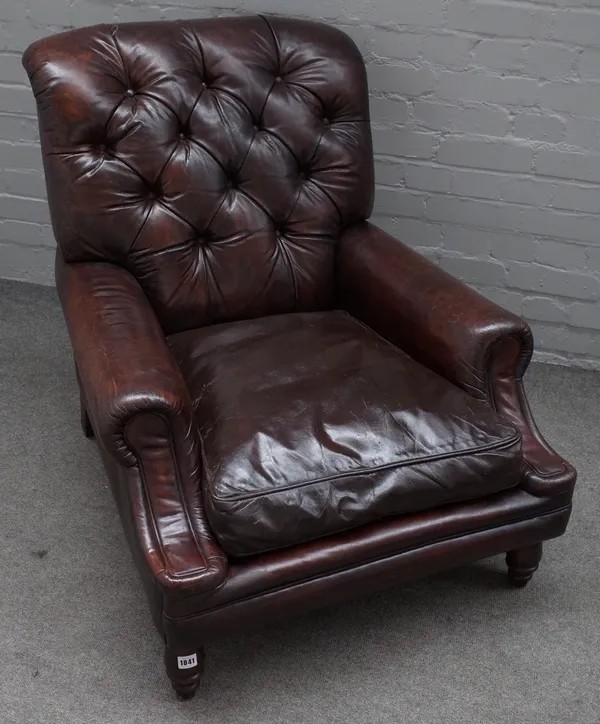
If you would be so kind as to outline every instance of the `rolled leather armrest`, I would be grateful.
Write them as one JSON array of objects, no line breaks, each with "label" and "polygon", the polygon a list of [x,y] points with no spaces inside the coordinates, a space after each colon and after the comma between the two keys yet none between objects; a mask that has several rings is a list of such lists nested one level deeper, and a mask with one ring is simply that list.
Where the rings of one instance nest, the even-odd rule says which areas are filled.
[{"label": "rolled leather armrest", "polygon": [[201,460],[199,442],[188,391],[159,323],[138,283],[128,272],[115,265],[104,263],[66,263],[58,252],[56,266],[57,287],[72,344],[77,371],[88,414],[100,445],[121,467],[138,469],[140,486],[132,486],[128,494],[136,498],[130,507],[138,512],[127,524],[132,524],[154,578],[163,586],[207,591],[219,585],[226,575],[226,558],[211,534],[203,512],[201,500]]},{"label": "rolled leather armrest", "polygon": [[123,466],[137,465],[137,454],[131,445],[130,424],[136,416],[144,413],[161,414],[175,424],[191,404],[185,384],[167,343],[165,336],[142,290],[130,274],[116,265],[105,263],[66,263],[58,253],[56,267],[57,287],[72,344],[77,369],[89,416],[99,441]]},{"label": "rolled leather armrest", "polygon": [[392,236],[367,221],[345,229],[339,246],[337,264],[337,294],[341,306],[412,357],[478,399],[487,403],[513,422],[523,436],[524,471],[522,487],[537,495],[569,493],[575,481],[575,470],[548,446],[534,424],[521,381],[533,353],[533,338],[529,327],[525,321],[488,300]]}]

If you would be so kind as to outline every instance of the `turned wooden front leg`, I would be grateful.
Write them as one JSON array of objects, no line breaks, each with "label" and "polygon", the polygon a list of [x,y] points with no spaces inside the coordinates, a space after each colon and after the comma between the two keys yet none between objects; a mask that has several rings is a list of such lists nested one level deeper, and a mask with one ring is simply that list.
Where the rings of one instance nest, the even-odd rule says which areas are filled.
[{"label": "turned wooden front leg", "polygon": [[508,552],[506,556],[506,561],[509,571],[509,579],[512,585],[519,587],[524,587],[531,579],[534,573],[537,569],[542,556],[542,543],[538,543],[527,547]]},{"label": "turned wooden front leg", "polygon": [[167,646],[165,649],[164,658],[167,674],[176,693],[180,699],[191,699],[197,691],[204,668],[204,662],[205,656],[203,647],[195,650],[172,649]]}]

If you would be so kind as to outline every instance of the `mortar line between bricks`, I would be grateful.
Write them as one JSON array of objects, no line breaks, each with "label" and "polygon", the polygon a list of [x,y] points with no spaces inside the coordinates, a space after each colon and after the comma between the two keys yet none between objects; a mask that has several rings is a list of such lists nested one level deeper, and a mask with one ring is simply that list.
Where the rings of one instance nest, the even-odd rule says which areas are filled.
[{"label": "mortar line between bricks", "polygon": [[[535,43],[572,49],[586,49],[594,46],[561,40],[553,37],[529,38],[530,37],[493,34],[476,31],[445,27],[428,27],[391,25],[381,25],[376,23],[369,27],[375,30],[382,30],[388,32],[407,35],[439,36],[437,35],[453,36],[475,40],[491,40],[526,43]],[[566,10],[565,6],[556,9]],[[600,18],[600,5],[597,14]]]},{"label": "mortar line between bricks", "polygon": [[[431,189],[423,189],[399,184],[397,185],[381,183],[377,182],[377,187],[392,191],[396,191],[401,190],[423,195],[431,195],[437,197],[446,197],[456,199],[462,199],[485,203],[491,205],[502,205],[512,207],[523,210],[534,208],[535,209],[546,209],[551,210],[562,216],[584,218],[591,220],[597,219],[600,215],[600,209],[597,213],[558,206],[553,202],[546,204],[529,204],[522,202],[511,201],[500,197],[496,198],[492,198],[481,196],[475,196],[464,193],[460,194],[455,192],[451,189],[447,191],[438,191]],[[467,167],[459,167],[459,170],[469,173],[476,174],[480,172],[478,170]]]},{"label": "mortar line between bricks", "polygon": [[[385,25],[375,24],[370,26],[375,30],[406,35],[440,35],[462,37],[477,40],[490,40],[525,43],[531,43],[554,46],[571,49],[581,49],[600,48],[600,39],[597,45],[586,43],[569,42],[555,38],[530,38],[519,35],[500,35],[496,33],[484,33],[480,31],[474,31],[440,27],[432,28],[413,26]],[[598,14],[600,18],[600,7]]]},{"label": "mortar line between bricks", "polygon": [[20,88],[26,90],[30,92],[29,86],[21,82],[15,81],[10,81],[2,80],[0,83],[0,91],[4,88],[14,89],[15,88]]},{"label": "mortar line between bricks", "polygon": [[532,0],[501,0],[501,2],[492,0],[491,2],[487,1],[485,5],[492,5],[496,7],[508,7],[523,8],[530,10],[546,11],[553,14],[557,11],[570,11],[571,9],[585,14],[596,15],[600,15],[600,8],[597,9],[592,6],[588,6],[558,5],[547,2]]},{"label": "mortar line between bricks", "polygon": [[30,114],[4,110],[0,108],[0,117],[4,118],[6,117],[36,121],[37,123],[37,116],[34,114]]},{"label": "mortar line between bricks", "polygon": [[[578,218],[585,218],[590,220],[600,220],[600,211],[597,213],[577,211],[547,205],[519,203],[502,199],[492,199],[472,196],[450,192],[443,193],[432,191],[422,191],[418,189],[406,189],[414,192],[438,198],[451,198],[459,200],[464,199],[480,202],[491,206],[496,205],[507,206],[512,208],[524,210],[533,208],[550,210],[559,215]],[[391,187],[392,189],[397,190],[397,187]],[[600,242],[600,229],[598,237]]]},{"label": "mortar line between bricks", "polygon": [[[374,154],[375,161],[388,161],[394,159],[398,159],[393,165],[403,165],[408,164],[422,166],[429,168],[439,168],[451,171],[463,171],[475,173],[483,175],[498,175],[508,179],[516,177],[542,183],[544,182],[553,183],[559,182],[562,184],[573,186],[578,186],[582,185],[591,190],[598,190],[600,193],[600,182],[593,182],[567,178],[542,175],[538,175],[528,172],[508,171],[467,166],[456,166],[434,161],[430,159],[421,159],[414,157],[391,156],[383,154]],[[461,136],[453,136],[450,138],[464,138]],[[599,199],[599,214],[600,212],[600,197]]]},{"label": "mortar line between bricks", "polygon": [[[430,221],[422,219],[418,219],[419,221],[433,225],[444,225],[445,231],[452,230],[460,230],[465,232],[474,231],[478,232],[482,231],[490,235],[497,236],[524,237],[522,238],[542,243],[549,241],[555,242],[558,241],[570,246],[582,247],[587,250],[600,248],[600,246],[592,243],[574,239],[568,239],[552,237],[546,235],[529,233],[516,230],[509,230],[497,227],[481,227],[469,226],[463,223],[451,222]],[[497,259],[500,261],[506,261],[522,263],[535,263],[534,260],[525,261],[516,259],[511,259],[507,260]],[[466,256],[465,252],[458,252],[461,253]],[[390,218],[401,218],[403,217],[391,217]],[[596,274],[599,272],[589,272]]]},{"label": "mortar line between bricks", "polygon": [[[392,155],[378,153],[374,155],[374,161],[388,164],[401,165],[409,164],[422,166],[430,168],[439,168],[451,171],[462,171],[475,173],[483,175],[500,175],[508,179],[512,178],[544,183],[556,183],[570,187],[583,187],[590,190],[600,190],[600,182],[587,181],[582,179],[572,178],[521,171],[510,171],[469,166],[457,166],[415,157]],[[462,139],[462,136],[452,136],[451,139]],[[573,210],[573,213],[593,213]],[[563,153],[573,153],[569,151],[559,151]],[[482,200],[495,201],[492,199],[484,199]],[[599,214],[600,212],[600,198],[599,200]],[[504,202],[501,198],[496,200]],[[568,211],[567,208],[561,211]],[[539,207],[539,203],[534,206]],[[558,150],[554,148],[550,150]],[[600,153],[599,158],[600,165]]]},{"label": "mortar line between bricks", "polygon": [[[471,110],[475,108],[483,108],[495,111],[504,111],[510,114],[518,113],[543,117],[557,117],[563,120],[588,121],[600,123],[599,118],[593,115],[577,114],[562,110],[546,109],[539,106],[525,106],[521,104],[502,103],[496,103],[489,101],[438,98],[430,93],[426,95],[412,96],[395,93],[391,91],[380,91],[373,89],[369,92],[369,97],[376,100],[385,99],[395,102],[402,101],[408,104],[413,103],[428,103],[433,105],[448,106],[460,110]],[[554,147],[561,144],[585,150],[587,149],[562,142],[553,143],[534,139],[519,139],[527,142],[543,144]],[[600,78],[596,81],[585,81],[585,83],[592,83],[597,87],[600,94]],[[423,126],[418,129],[441,133],[446,132],[438,129],[433,130]],[[495,140],[507,138],[510,140],[510,136],[487,136]],[[570,84],[566,78],[559,81],[565,85]],[[394,125],[406,126],[406,123],[399,123]],[[373,119],[373,123],[383,123]],[[465,134],[475,136],[484,134]],[[506,79],[510,76],[499,76]]]},{"label": "mortar line between bricks", "polygon": [[[527,261],[523,261],[514,259],[501,259],[494,255],[493,251],[474,256],[472,254],[447,248],[443,246],[438,249],[443,254],[446,259],[461,259],[478,262],[490,262],[502,266],[508,272],[510,267],[516,265],[524,265],[538,271],[542,271],[561,272],[565,274],[573,274],[585,276],[587,278],[596,278],[595,274],[585,269],[580,269],[566,270],[561,267],[541,262],[535,259]],[[566,296],[574,302],[596,302],[587,298]],[[528,295],[544,295],[543,289],[538,290],[529,290]],[[551,298],[559,293],[552,291],[551,293],[546,292],[547,297]],[[481,283],[472,282],[475,286],[487,286]],[[511,286],[511,288],[524,290],[522,287],[517,287]],[[506,287],[511,285],[507,282]]]},{"label": "mortar line between bricks", "polygon": [[[373,59],[366,62],[367,67],[398,67],[414,69],[425,69],[465,76],[481,75],[508,80],[512,78],[525,79],[535,81],[540,88],[549,83],[558,82],[594,83],[600,80],[596,78],[582,78],[572,71],[568,74],[555,77],[550,79],[527,71],[526,67],[522,70],[515,68],[506,69],[493,67],[472,61],[467,65],[461,68],[454,65],[446,65],[434,62],[421,57],[411,58],[397,58],[387,55],[376,55]],[[523,43],[523,50],[528,50],[530,45]],[[581,48],[579,52],[585,52],[586,48]],[[524,58],[523,63],[531,62]],[[537,106],[523,106],[534,108]]]},{"label": "mortar line between bricks", "polygon": [[[0,198],[17,199],[25,201],[47,201],[47,198],[45,197],[25,196],[20,194],[16,194],[8,192],[0,192]],[[24,169],[10,169],[13,170],[26,170]]]}]

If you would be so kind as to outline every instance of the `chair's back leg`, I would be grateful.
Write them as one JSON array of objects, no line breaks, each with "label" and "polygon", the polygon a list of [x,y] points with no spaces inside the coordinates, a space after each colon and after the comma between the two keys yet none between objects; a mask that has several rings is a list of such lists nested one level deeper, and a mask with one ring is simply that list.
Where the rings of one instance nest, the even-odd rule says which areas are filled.
[{"label": "chair's back leg", "polygon": [[531,579],[534,573],[537,569],[542,556],[542,543],[538,543],[530,546],[508,552],[506,556],[506,562],[508,567],[509,579],[512,585],[516,587],[524,587]]}]

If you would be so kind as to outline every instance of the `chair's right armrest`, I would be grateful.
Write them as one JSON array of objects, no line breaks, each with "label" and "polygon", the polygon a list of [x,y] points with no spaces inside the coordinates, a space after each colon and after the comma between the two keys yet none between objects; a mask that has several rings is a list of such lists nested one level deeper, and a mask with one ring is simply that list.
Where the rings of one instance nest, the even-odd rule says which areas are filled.
[{"label": "chair's right armrest", "polygon": [[153,577],[163,588],[199,591],[213,589],[224,580],[227,569],[227,558],[211,534],[202,506],[200,445],[188,390],[159,323],[147,299],[135,279],[124,269],[108,263],[66,263],[58,252],[56,267],[57,288],[67,324],[84,402],[97,438],[105,453],[123,468],[136,468],[141,485],[138,490],[132,485],[127,495],[136,497],[129,508],[138,511],[126,524],[133,527]]},{"label": "chair's right armrest", "polygon": [[487,403],[512,422],[522,435],[524,469],[522,484],[527,491],[540,496],[571,494],[576,477],[574,468],[552,449],[535,425],[523,388],[523,377],[533,352],[533,337],[526,321],[496,305],[395,238],[370,223],[361,223],[348,228],[342,235],[338,252],[337,285],[341,306],[415,359],[478,399]]},{"label": "chair's right armrest", "polygon": [[443,270],[396,238],[370,223],[361,223],[348,228],[341,237],[338,254],[338,290],[342,306],[391,342],[401,348],[417,360],[478,399],[490,402],[489,362],[499,344],[509,338],[516,340],[520,349],[514,372],[518,376],[523,376],[534,348],[530,329],[523,320],[498,306]]}]

